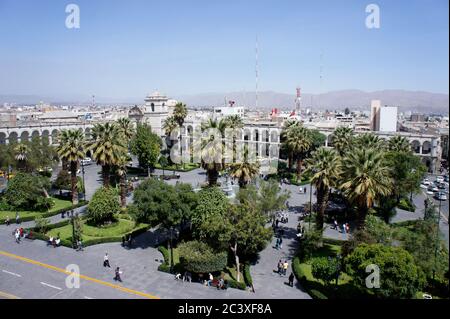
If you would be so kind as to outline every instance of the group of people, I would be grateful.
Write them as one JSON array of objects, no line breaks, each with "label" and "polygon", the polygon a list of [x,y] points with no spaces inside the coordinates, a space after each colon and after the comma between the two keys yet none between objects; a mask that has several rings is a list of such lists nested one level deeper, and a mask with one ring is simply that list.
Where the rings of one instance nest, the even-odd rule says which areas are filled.
[{"label": "group of people", "polygon": [[[113,279],[113,280],[117,281],[122,282],[121,275],[123,273],[120,269],[120,267],[116,267],[115,270],[115,275]],[[111,268],[111,265],[110,265],[108,253],[106,252],[104,257],[103,260],[103,267],[106,267]]]},{"label": "group of people", "polygon": [[[16,219],[16,224],[20,224],[21,223],[20,218],[20,216],[18,212],[16,214],[15,221]],[[6,218],[5,222],[6,226],[9,226],[11,223],[9,216],[6,216]]]},{"label": "group of people", "polygon": [[[287,275],[287,271],[289,267],[289,264],[286,259],[284,262],[280,259],[277,266],[278,270],[279,271],[277,271],[280,276],[285,276]],[[291,272],[288,278],[288,285],[292,287],[293,287],[294,277],[294,276],[293,272]]]},{"label": "group of people", "polygon": [[302,194],[306,194],[307,190],[307,188],[306,187],[302,187],[302,185],[299,189],[299,193]]},{"label": "group of people", "polygon": [[21,227],[22,228],[16,228],[13,233],[16,243],[20,243],[22,237],[23,238],[32,238],[32,231],[30,230],[25,230]]},{"label": "group of people", "polygon": [[131,233],[128,237],[128,238],[125,236],[122,237],[122,245],[124,248],[127,244],[131,249],[132,244],[132,240]]},{"label": "group of people", "polygon": [[59,246],[60,246],[61,238],[60,240],[59,236],[55,237],[51,236],[49,239],[48,243],[47,244],[48,246],[51,245],[55,248]]},{"label": "group of people", "polygon": [[[67,211],[67,218],[71,218],[74,217],[74,212],[72,209],[71,211]],[[61,218],[65,218],[65,216],[66,212],[64,210],[61,214]]]},{"label": "group of people", "polygon": [[345,234],[349,234],[350,232],[350,227],[348,223],[343,223],[341,227],[340,228],[339,224],[335,218],[333,218],[333,229],[337,230]]}]

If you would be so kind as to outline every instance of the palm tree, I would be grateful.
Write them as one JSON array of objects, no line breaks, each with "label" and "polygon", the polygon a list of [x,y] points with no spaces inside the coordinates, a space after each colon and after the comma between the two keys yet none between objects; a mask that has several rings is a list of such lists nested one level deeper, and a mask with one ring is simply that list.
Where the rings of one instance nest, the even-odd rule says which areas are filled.
[{"label": "palm tree", "polygon": [[357,148],[347,154],[343,161],[343,175],[345,182],[340,186],[348,200],[356,205],[358,209],[358,228],[363,229],[365,225],[365,219],[369,210],[380,197],[390,195],[392,190],[392,181],[390,175],[390,169],[387,165],[385,160],[384,153],[374,148]]},{"label": "palm tree", "polygon": [[[222,169],[225,169],[225,158],[227,154],[225,154],[225,132],[228,124],[226,120],[220,119],[221,120],[213,119],[209,119],[205,122],[201,123],[201,128],[202,132],[204,132],[210,130],[211,134],[215,134],[219,133],[222,145],[220,149],[221,149]],[[208,139],[212,139],[214,135],[210,135]],[[219,142],[217,139],[214,143]],[[218,144],[215,145],[218,146]]]},{"label": "palm tree", "polygon": [[242,119],[239,115],[231,115],[225,118],[226,127],[231,129],[233,130],[232,137],[232,150],[233,154],[232,159],[232,163],[236,163],[236,151],[237,153],[236,146],[236,141],[237,137],[236,135],[236,131],[241,129],[244,127],[244,123]]},{"label": "palm tree", "polygon": [[355,148],[367,148],[365,149],[371,148],[375,149],[379,151],[384,151],[385,149],[385,141],[372,133],[364,133],[356,137],[353,144]]},{"label": "palm tree", "polygon": [[311,183],[315,184],[317,195],[317,202],[318,210],[317,208],[316,229],[318,230],[323,230],[324,213],[328,203],[329,195],[331,188],[336,187],[338,179],[340,178],[342,171],[341,159],[337,151],[329,148],[321,147],[314,152],[311,158],[307,160],[308,166],[308,171],[312,173]]},{"label": "palm tree", "polygon": [[172,115],[174,119],[177,123],[179,127],[180,131],[180,137],[179,135],[180,143],[180,158],[182,158],[182,135],[181,133],[182,127],[184,123],[188,113],[186,105],[180,102],[175,105],[173,112],[173,115]]},{"label": "palm tree", "polygon": [[391,151],[407,153],[411,152],[411,147],[407,139],[406,138],[399,135],[397,135],[388,140],[388,147],[389,151]]},{"label": "palm tree", "polygon": [[174,116],[170,116],[165,119],[165,120],[162,127],[165,132],[166,136],[167,136],[170,138],[171,134],[178,126],[178,124]]},{"label": "palm tree", "polygon": [[306,128],[300,125],[292,125],[286,132],[286,143],[288,147],[292,152],[293,156],[296,160],[297,172],[297,179],[300,183],[301,179],[301,171],[305,154],[310,148],[312,144],[311,136],[310,131]]},{"label": "palm tree", "polygon": [[90,144],[90,148],[92,151],[93,157],[97,164],[102,166],[103,185],[107,188],[110,184],[110,175],[111,167],[117,164],[120,158],[126,151],[125,143],[118,127],[115,123],[107,123],[94,125],[92,132],[92,140]]},{"label": "palm tree", "polygon": [[30,149],[26,144],[20,143],[14,147],[14,157],[18,164],[18,167],[22,170],[26,170],[27,163],[26,163],[28,159],[28,155],[30,151]]},{"label": "palm tree", "polygon": [[86,152],[86,145],[84,135],[80,130],[62,130],[59,135],[59,144],[57,148],[57,152],[59,156],[62,160],[67,162],[70,166],[71,180],[71,184],[72,202],[74,205],[78,203],[78,182],[77,175],[78,164],[80,160],[84,159]]},{"label": "palm tree", "polygon": [[239,163],[233,162],[230,166],[230,174],[232,178],[237,178],[240,188],[245,188],[248,183],[255,177],[258,176],[259,172],[260,165],[258,162],[252,163],[248,161],[248,149],[246,146],[244,149],[244,161]]},{"label": "palm tree", "polygon": [[127,147],[135,133],[135,129],[133,124],[129,118],[121,118],[117,120],[118,129],[123,138],[126,143]]},{"label": "palm tree", "polygon": [[348,127],[341,126],[341,127],[336,128],[332,135],[332,139],[333,147],[336,149],[340,156],[344,156],[345,153],[350,150],[352,143],[354,135],[353,129],[352,129]]},{"label": "palm tree", "polygon": [[289,134],[289,130],[293,130],[291,129],[296,126],[300,126],[300,122],[296,120],[288,120],[284,123],[283,128],[281,134],[281,141],[283,141],[283,145],[285,148],[288,154],[288,167],[290,172],[292,170],[293,162],[293,151],[290,147],[290,146],[287,142],[287,135]]}]

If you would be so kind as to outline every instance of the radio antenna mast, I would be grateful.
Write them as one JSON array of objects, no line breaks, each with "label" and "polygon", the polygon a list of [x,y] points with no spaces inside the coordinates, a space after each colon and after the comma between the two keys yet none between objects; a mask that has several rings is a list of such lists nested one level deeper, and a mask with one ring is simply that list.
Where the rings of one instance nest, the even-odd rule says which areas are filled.
[{"label": "radio antenna mast", "polygon": [[256,80],[255,87],[255,104],[256,110],[258,107],[258,37],[256,36],[255,54],[256,59],[255,70],[255,82]]}]

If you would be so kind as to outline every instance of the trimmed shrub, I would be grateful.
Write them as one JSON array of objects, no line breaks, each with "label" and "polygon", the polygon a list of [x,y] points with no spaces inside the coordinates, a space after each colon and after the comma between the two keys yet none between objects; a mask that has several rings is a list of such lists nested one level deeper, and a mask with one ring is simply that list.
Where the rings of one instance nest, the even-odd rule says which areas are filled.
[{"label": "trimmed shrub", "polygon": [[252,287],[253,284],[251,275],[250,270],[250,264],[246,263],[244,266],[244,279],[247,286]]},{"label": "trimmed shrub", "polygon": [[412,212],[415,212],[416,208],[414,204],[407,198],[401,198],[399,203],[398,203],[397,207],[404,210]]},{"label": "trimmed shrub", "polygon": [[232,279],[229,279],[227,280],[229,288],[233,288],[237,289],[246,290],[247,286],[244,282],[238,282]]},{"label": "trimmed shrub", "polygon": [[227,252],[216,252],[209,246],[205,243],[197,241],[191,241],[183,243],[178,246],[180,259],[180,264],[187,270],[194,273],[206,273],[220,271],[226,267],[227,263]]},{"label": "trimmed shrub", "polygon": [[88,205],[88,209],[87,218],[95,224],[100,224],[106,221],[112,220],[114,215],[120,212],[120,206],[116,190],[112,188],[108,187],[102,187],[95,192],[92,199]]}]

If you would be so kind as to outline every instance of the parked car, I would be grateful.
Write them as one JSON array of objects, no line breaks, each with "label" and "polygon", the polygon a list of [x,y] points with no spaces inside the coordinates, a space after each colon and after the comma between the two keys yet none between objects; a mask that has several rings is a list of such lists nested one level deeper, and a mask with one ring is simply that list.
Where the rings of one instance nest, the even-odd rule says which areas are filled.
[{"label": "parked car", "polygon": [[443,192],[437,192],[434,194],[434,198],[441,201],[446,200],[447,200],[447,195]]},{"label": "parked car", "polygon": [[92,159],[88,157],[80,161],[80,164],[83,165],[83,166],[92,164]]},{"label": "parked car", "polygon": [[434,192],[438,192],[440,190],[436,187],[438,186],[431,185],[428,187],[428,191]]},{"label": "parked car", "polygon": [[422,182],[423,185],[427,185],[427,186],[431,184],[432,183],[428,180],[430,179],[424,179]]},{"label": "parked car", "polygon": [[438,183],[444,182],[444,177],[442,176],[437,176],[436,178],[436,182],[440,182]]}]

